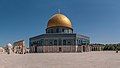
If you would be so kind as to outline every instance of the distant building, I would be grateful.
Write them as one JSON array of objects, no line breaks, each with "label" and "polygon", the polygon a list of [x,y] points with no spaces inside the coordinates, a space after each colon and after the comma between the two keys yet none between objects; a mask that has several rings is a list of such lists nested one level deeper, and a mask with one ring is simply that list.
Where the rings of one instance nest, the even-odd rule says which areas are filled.
[{"label": "distant building", "polygon": [[24,40],[19,40],[21,41],[14,42],[13,45],[13,52],[19,54],[25,54],[26,53],[26,49]]},{"label": "distant building", "polygon": [[6,46],[6,52],[9,54],[13,54],[13,48],[12,44],[8,43]]},{"label": "distant building", "polygon": [[0,47],[0,54],[3,53],[5,53],[5,49],[2,47]]},{"label": "distant building", "polygon": [[101,44],[90,44],[91,48],[91,51],[103,51],[104,46]]},{"label": "distant building", "polygon": [[77,34],[73,32],[73,29],[71,21],[64,15],[60,13],[56,13],[58,14],[53,15],[48,22],[46,30],[46,34],[39,35],[34,37],[32,37],[29,39],[30,51],[32,53],[48,53],[52,52],[50,53],[59,52],[89,52],[90,50],[90,45],[89,47],[90,39],[90,38],[86,36]]}]

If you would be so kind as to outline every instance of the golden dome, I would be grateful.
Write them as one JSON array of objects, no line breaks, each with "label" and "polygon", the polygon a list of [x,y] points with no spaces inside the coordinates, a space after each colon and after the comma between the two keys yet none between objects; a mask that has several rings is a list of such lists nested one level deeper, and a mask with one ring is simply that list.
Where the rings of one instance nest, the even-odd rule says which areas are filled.
[{"label": "golden dome", "polygon": [[48,27],[61,26],[71,28],[72,28],[72,26],[71,21],[64,15],[59,13],[54,15],[53,15],[48,22],[47,27],[50,28]]}]

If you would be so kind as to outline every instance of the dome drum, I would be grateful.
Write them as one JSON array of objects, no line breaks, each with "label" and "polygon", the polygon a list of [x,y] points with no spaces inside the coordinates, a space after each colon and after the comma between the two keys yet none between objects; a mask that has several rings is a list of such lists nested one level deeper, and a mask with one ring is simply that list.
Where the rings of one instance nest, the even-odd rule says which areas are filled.
[{"label": "dome drum", "polygon": [[73,33],[73,29],[71,28],[59,26],[55,26],[57,27],[50,27],[46,29],[46,33]]}]

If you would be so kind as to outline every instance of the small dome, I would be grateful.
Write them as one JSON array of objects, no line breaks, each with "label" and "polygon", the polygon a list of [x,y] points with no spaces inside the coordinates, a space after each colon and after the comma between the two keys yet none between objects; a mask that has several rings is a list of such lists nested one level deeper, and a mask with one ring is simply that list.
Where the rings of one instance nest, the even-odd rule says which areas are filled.
[{"label": "small dome", "polygon": [[7,45],[8,47],[12,47],[12,46],[9,42]]},{"label": "small dome", "polygon": [[64,15],[59,13],[54,15],[53,15],[49,21],[48,20],[47,28],[51,27],[60,26],[71,28],[72,28],[72,26],[71,21]]}]

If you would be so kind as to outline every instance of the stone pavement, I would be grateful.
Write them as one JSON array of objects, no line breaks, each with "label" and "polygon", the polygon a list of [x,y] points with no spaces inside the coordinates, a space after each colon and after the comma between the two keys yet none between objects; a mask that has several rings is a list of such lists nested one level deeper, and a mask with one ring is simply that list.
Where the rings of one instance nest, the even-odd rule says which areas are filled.
[{"label": "stone pavement", "polygon": [[24,54],[0,54],[0,68],[120,68],[120,51],[119,53],[115,53],[115,51],[108,51],[102,52],[104,51],[99,52],[101,51],[95,51],[97,52],[93,52],[77,53],[40,53]]}]

